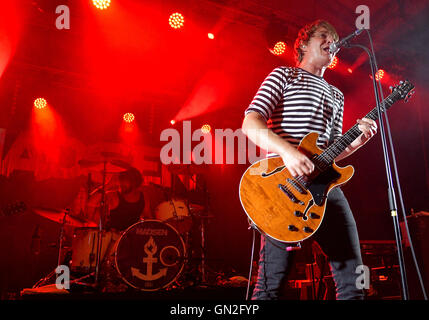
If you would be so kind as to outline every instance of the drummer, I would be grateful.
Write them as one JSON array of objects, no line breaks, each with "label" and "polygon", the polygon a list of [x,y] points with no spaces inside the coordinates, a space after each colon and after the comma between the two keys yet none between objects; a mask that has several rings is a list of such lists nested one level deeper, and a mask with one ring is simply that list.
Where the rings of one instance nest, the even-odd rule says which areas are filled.
[{"label": "drummer", "polygon": [[[103,230],[123,231],[133,224],[143,219],[152,217],[143,193],[141,186],[143,181],[141,173],[136,169],[131,167],[125,171],[119,173],[117,178],[118,188],[106,191],[106,203],[108,210],[104,221]],[[100,211],[101,197],[101,189],[89,199],[86,208],[86,217],[90,220],[98,223]]]},{"label": "drummer", "polygon": [[131,168],[126,171],[119,173],[119,191],[110,193],[108,197],[108,201],[110,212],[106,224],[106,229],[113,229],[119,231],[123,231],[133,224],[144,218],[145,200],[143,192],[139,189],[142,184],[142,176],[138,170],[134,168]]}]

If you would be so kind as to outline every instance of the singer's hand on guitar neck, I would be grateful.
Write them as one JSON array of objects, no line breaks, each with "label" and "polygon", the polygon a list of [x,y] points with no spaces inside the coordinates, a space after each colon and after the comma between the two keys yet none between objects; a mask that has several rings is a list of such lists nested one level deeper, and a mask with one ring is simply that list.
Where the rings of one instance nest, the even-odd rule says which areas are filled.
[{"label": "singer's hand on guitar neck", "polygon": [[362,131],[362,135],[359,137],[359,141],[362,145],[364,144],[377,133],[377,124],[374,120],[366,118],[362,118],[357,120],[359,130]]},{"label": "singer's hand on guitar neck", "polygon": [[353,153],[358,149],[369,141],[377,132],[377,124],[374,120],[367,118],[363,118],[357,120],[359,130],[363,133],[351,143],[335,160],[339,161],[347,157]]}]

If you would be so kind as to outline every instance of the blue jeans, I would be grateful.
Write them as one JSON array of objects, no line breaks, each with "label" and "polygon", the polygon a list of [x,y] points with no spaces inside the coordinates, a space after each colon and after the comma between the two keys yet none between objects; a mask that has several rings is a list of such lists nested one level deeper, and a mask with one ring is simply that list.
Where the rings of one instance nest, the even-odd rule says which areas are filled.
[{"label": "blue jeans", "polygon": [[[356,288],[356,280],[360,273],[356,273],[356,267],[362,264],[359,239],[355,221],[349,205],[341,189],[337,187],[330,192],[328,196],[326,211],[322,224],[312,238],[317,241],[328,258],[336,288],[336,296],[338,300],[351,300],[363,299],[364,295],[363,290]],[[289,245],[275,240],[265,235],[261,235],[261,247],[259,257],[259,263],[258,276],[252,296],[252,300],[272,300],[279,299],[282,287],[292,266],[292,262],[294,253],[286,250]]]}]

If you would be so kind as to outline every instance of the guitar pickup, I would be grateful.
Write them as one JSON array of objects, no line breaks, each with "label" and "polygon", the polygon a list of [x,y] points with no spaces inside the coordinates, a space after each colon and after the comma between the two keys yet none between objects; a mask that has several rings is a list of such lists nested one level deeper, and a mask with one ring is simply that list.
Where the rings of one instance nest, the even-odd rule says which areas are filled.
[{"label": "guitar pickup", "polygon": [[298,184],[300,183],[298,183],[294,180],[290,178],[287,178],[287,182],[294,187],[294,189],[298,191],[300,193],[304,195],[307,194],[307,191]]},{"label": "guitar pickup", "polygon": [[292,202],[297,203],[301,205],[305,205],[303,204],[305,203],[297,199],[293,193],[284,185],[283,184],[279,184],[278,186],[288,197]]}]

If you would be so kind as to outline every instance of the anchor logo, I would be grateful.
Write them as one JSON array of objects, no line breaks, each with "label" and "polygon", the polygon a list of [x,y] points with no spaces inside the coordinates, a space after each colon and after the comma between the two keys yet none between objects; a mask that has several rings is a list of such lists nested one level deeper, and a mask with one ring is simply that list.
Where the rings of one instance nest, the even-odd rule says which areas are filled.
[{"label": "anchor logo", "polygon": [[167,272],[167,268],[162,268],[157,274],[153,274],[152,268],[153,264],[159,260],[153,257],[157,251],[157,247],[154,240],[152,236],[144,246],[144,250],[148,257],[143,258],[143,262],[147,264],[147,273],[143,274],[136,268],[131,267],[131,272],[133,276],[145,281],[151,281],[156,280],[164,276],[166,276]]}]

